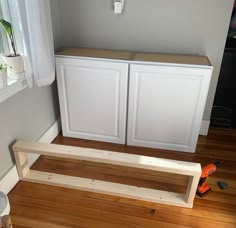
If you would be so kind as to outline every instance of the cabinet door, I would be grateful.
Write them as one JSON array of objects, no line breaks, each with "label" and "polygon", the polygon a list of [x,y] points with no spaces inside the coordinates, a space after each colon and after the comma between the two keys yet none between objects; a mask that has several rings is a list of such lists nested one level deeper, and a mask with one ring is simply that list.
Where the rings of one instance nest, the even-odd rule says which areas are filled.
[{"label": "cabinet door", "polygon": [[57,77],[61,114],[63,134],[65,136],[102,141],[124,144],[125,140],[126,122],[127,90],[128,64],[115,62],[64,58],[57,58]]},{"label": "cabinet door", "polygon": [[212,70],[211,68],[184,67],[172,66],[167,66],[139,65],[131,64],[130,71],[129,103],[128,114],[128,137],[127,144],[133,145],[173,150],[189,152],[194,152],[199,133],[200,127],[209,86]]}]

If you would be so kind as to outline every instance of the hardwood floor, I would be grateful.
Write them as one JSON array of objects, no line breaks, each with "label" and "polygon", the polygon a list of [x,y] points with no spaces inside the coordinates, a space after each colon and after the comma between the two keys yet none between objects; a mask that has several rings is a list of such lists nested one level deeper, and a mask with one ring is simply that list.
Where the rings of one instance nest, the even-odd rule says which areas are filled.
[{"label": "hardwood floor", "polygon": [[[19,182],[9,194],[9,198],[11,206],[11,217],[14,227],[26,227],[49,228],[60,227],[97,228],[156,228],[160,227],[165,228],[185,228],[189,227],[200,228],[236,228],[236,130],[216,129],[211,129],[208,137],[200,136],[196,153],[192,154],[126,146],[68,138],[59,135],[53,143],[93,148],[165,158],[187,161],[200,162],[202,166],[218,160],[223,164],[216,172],[209,177],[208,182],[212,188],[212,192],[203,198],[196,196],[193,209],[189,209],[146,202],[106,195],[51,186],[23,182]],[[135,169],[83,161],[69,160],[71,159],[64,160],[46,156],[41,156],[34,165],[33,169],[77,176],[93,178],[137,185],[172,191],[183,192],[188,178],[175,175],[168,175]],[[219,180],[228,182],[229,187],[223,191],[216,185]]]}]

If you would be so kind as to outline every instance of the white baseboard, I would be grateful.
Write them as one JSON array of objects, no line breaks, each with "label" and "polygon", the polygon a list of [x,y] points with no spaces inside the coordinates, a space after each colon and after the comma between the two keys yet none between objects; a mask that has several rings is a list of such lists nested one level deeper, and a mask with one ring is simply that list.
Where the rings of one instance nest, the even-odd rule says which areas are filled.
[{"label": "white baseboard", "polygon": [[[0,181],[0,190],[6,194],[8,194],[10,191],[16,184],[19,180],[19,179],[17,171],[15,164],[9,171]],[[39,138],[38,142],[51,143],[54,139],[59,133],[61,129],[60,119],[59,119],[54,122],[54,124]],[[30,155],[29,156],[29,162],[30,166],[37,160],[38,156]]]},{"label": "white baseboard", "polygon": [[18,174],[17,171],[15,164],[8,172],[0,181],[0,189],[3,193],[8,194],[10,191],[16,184],[19,180]]},{"label": "white baseboard", "polygon": [[200,135],[207,136],[208,134],[210,123],[210,121],[208,120],[202,120],[200,131]]}]

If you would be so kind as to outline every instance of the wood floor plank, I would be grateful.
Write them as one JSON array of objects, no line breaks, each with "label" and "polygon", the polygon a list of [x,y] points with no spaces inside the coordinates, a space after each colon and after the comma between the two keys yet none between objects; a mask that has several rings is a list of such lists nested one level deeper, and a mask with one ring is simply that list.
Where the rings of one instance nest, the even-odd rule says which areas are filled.
[{"label": "wood floor plank", "polygon": [[[171,159],[194,162],[200,162],[202,167],[211,162],[220,160],[222,164],[208,180],[212,190],[209,194],[202,198],[196,196],[194,203],[193,209],[182,208],[120,197],[89,192],[24,182],[19,182],[9,194],[9,198],[11,206],[11,216],[14,227],[50,227],[105,228],[152,228],[156,227],[173,228],[236,228],[236,130],[216,129],[210,129],[209,136],[205,137],[199,137],[196,153],[193,154],[162,150],[127,146],[69,138],[59,135],[53,142],[59,144],[93,148],[128,153]],[[186,177],[175,176],[122,167],[83,161],[77,161],[69,159],[60,159],[47,156],[41,156],[35,164],[33,168],[41,171],[51,171],[56,173],[86,177],[94,177],[104,180],[110,180],[129,184],[161,188],[165,190],[180,190],[186,185],[187,181]],[[217,184],[219,180],[228,182],[228,188],[224,190],[220,189]]]},{"label": "wood floor plank", "polygon": [[[144,218],[132,217],[128,215],[122,215],[122,216],[118,213],[106,212],[104,211],[102,212],[95,209],[85,208],[81,208],[81,209],[77,207],[75,211],[73,207],[70,207],[69,211],[61,208],[60,206],[55,203],[56,208],[52,207],[47,208],[44,204],[40,205],[36,204],[37,208],[31,206],[31,204],[26,202],[20,202],[21,206],[16,204],[14,208],[19,209],[24,208],[25,210],[23,215],[27,214],[28,217],[35,220],[40,219],[45,214],[45,210],[47,210],[47,215],[46,219],[51,223],[55,222],[60,223],[63,225],[66,223],[69,225],[73,225],[78,224],[78,227],[83,226],[81,227],[86,227],[92,225],[91,227],[128,227],[126,228],[133,227],[135,228],[140,227],[146,227],[155,228],[161,226],[168,228],[175,228],[175,227],[179,228],[190,227],[184,225],[174,224],[170,222],[165,222],[154,220],[148,220]],[[13,212],[13,218],[14,216],[14,211]]]},{"label": "wood floor plank", "polygon": [[[25,227],[36,228],[40,227],[47,228],[67,228],[71,226],[67,226],[54,223],[45,222],[40,219],[41,220],[29,219],[31,218],[26,218],[22,216],[13,215],[12,218],[14,224],[14,228],[21,227]],[[17,225],[20,224],[20,226]]]},{"label": "wood floor plank", "polygon": [[67,167],[64,166],[65,162],[61,160],[48,159],[47,157],[41,156],[40,161],[35,165],[33,169],[40,171],[50,172],[60,174],[80,177],[112,182],[130,185],[143,187],[161,190],[174,192],[185,193],[187,186],[189,178],[190,177],[176,174],[171,174],[160,172],[154,171],[156,172],[145,170],[118,166],[99,163],[92,162],[74,163],[67,161]]},{"label": "wood floor plank", "polygon": [[[205,211],[204,208],[199,207],[195,207],[195,210],[187,210],[189,209],[181,210],[178,208],[172,207],[169,212],[163,211],[161,207],[157,210],[145,210],[145,208],[139,207],[135,208],[127,205],[123,205],[122,210],[116,208],[114,204],[112,205],[99,206],[99,205],[86,201],[81,198],[75,202],[71,199],[59,200],[56,202],[47,200],[47,202],[41,199],[31,198],[27,196],[25,197],[13,196],[12,199],[15,205],[20,205],[29,208],[29,207],[37,205],[37,208],[45,208],[46,203],[49,202],[51,203],[46,206],[48,210],[61,210],[63,213],[68,206],[67,204],[70,203],[70,208],[66,211],[71,213],[86,214],[99,214],[99,210],[102,210],[107,214],[106,217],[112,217],[111,214],[116,218],[120,216],[130,216],[148,219],[153,220],[158,220],[165,221],[162,217],[168,217],[172,213],[177,213],[181,211],[184,215],[181,220],[187,220],[186,216],[190,216],[195,217],[194,220],[203,220],[210,221],[209,214],[215,218],[214,221],[215,224],[221,224],[221,222],[234,223],[235,219],[234,213],[230,213],[232,212],[222,214],[220,211],[215,210]],[[172,218],[172,223],[181,223],[177,217]]]}]

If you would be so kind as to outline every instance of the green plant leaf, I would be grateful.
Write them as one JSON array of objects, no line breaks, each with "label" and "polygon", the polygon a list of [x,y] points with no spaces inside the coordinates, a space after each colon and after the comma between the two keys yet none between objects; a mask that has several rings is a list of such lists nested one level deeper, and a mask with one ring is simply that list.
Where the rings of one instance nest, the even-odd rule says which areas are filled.
[{"label": "green plant leaf", "polygon": [[10,39],[12,48],[14,53],[14,56],[17,56],[16,51],[15,43],[13,35],[13,30],[10,22],[7,21],[3,19],[0,19],[0,25],[1,23],[4,28],[6,32]]},{"label": "green plant leaf", "polygon": [[10,38],[11,39],[13,35],[11,23],[10,23],[7,21],[3,19],[0,19],[0,22],[6,31],[8,35]]}]

